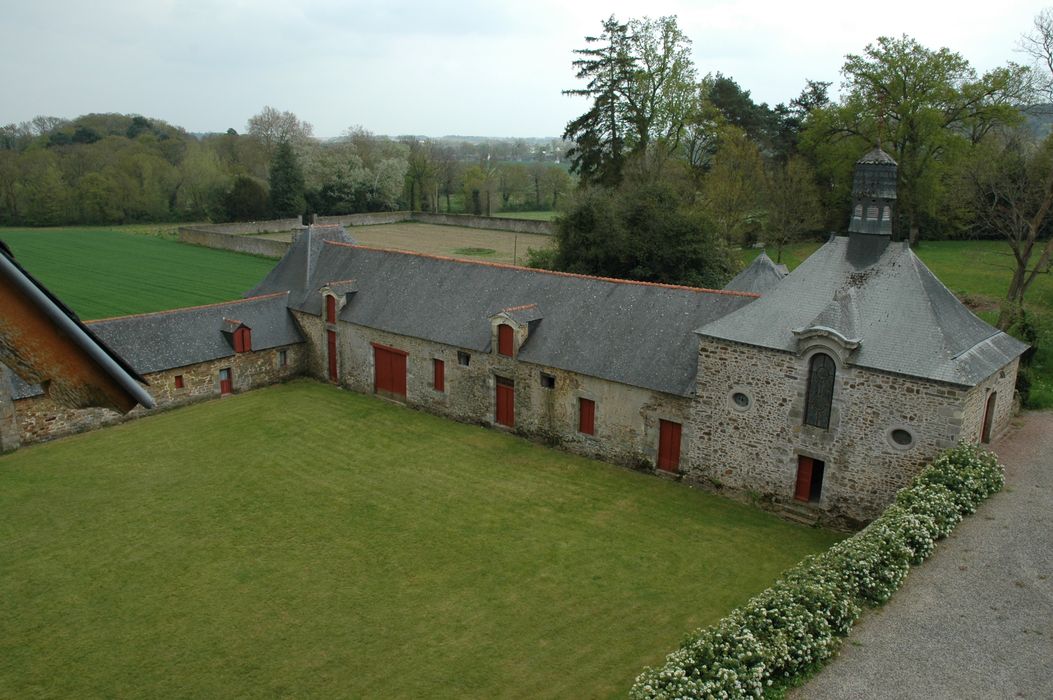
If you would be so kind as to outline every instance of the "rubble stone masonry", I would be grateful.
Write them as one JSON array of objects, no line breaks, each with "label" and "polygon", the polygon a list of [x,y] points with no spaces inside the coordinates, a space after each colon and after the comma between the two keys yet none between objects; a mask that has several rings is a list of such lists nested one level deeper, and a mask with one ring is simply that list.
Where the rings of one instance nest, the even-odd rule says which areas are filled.
[{"label": "rubble stone masonry", "polygon": [[[120,422],[177,406],[220,396],[219,371],[225,368],[231,369],[234,394],[287,380],[304,372],[305,348],[302,343],[282,347],[238,354],[216,360],[145,375],[149,383],[148,390],[155,399],[158,407],[148,411],[139,406],[125,416],[108,409],[70,409],[58,405],[43,395],[14,401],[20,444],[35,443]],[[183,388],[176,388],[176,376],[182,377]]]},{"label": "rubble stone masonry", "polygon": [[[844,365],[832,352],[838,365],[829,430],[803,424],[809,362],[815,349],[800,355],[707,338],[701,339],[697,380],[697,400],[693,402],[686,441],[689,447],[685,475],[787,503],[793,498],[799,455],[824,461],[825,467],[820,501],[811,505],[833,521],[862,521],[874,518],[927,462],[960,439],[977,439],[977,404],[982,403],[983,385],[972,390]],[[997,385],[1007,398],[999,410],[1010,411],[1015,365]],[[894,430],[908,431],[913,441],[907,446],[897,444],[891,436]],[[739,406],[732,397],[738,392],[748,397],[748,407]],[[999,413],[1002,424],[1009,414]]]}]

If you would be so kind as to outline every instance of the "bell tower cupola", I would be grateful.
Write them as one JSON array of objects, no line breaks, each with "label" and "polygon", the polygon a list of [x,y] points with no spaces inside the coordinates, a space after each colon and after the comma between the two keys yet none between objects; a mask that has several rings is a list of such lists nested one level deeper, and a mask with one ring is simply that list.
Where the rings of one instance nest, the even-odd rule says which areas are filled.
[{"label": "bell tower cupola", "polygon": [[877,146],[856,162],[855,166],[852,195],[852,214],[849,227],[849,233],[891,236],[896,204],[897,164],[893,158]]}]

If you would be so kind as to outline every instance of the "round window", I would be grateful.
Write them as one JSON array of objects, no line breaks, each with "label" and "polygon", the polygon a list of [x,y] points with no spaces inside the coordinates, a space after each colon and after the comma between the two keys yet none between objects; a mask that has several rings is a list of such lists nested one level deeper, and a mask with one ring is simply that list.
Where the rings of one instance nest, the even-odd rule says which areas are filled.
[{"label": "round window", "polygon": [[895,429],[891,431],[890,436],[893,442],[901,446],[908,446],[913,443],[914,439],[911,433],[903,429]]},{"label": "round window", "polygon": [[741,392],[736,392],[732,395],[732,399],[736,406],[740,408],[747,408],[750,404],[750,398],[745,394]]}]

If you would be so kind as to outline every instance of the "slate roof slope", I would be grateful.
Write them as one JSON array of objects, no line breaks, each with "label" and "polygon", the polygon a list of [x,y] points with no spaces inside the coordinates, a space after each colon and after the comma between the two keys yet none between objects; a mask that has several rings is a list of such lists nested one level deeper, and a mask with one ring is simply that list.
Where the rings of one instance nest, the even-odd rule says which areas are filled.
[{"label": "slate roof slope", "polygon": [[751,292],[763,295],[768,293],[772,289],[786,276],[787,272],[785,265],[776,265],[763,250],[752,263],[734,277],[723,289],[733,291]]},{"label": "slate roof slope", "polygon": [[[223,333],[229,321],[236,321],[252,329],[252,350],[260,350],[303,342],[303,337],[288,310],[288,293],[277,293],[230,302],[94,321],[87,324],[96,335],[117,352],[139,373],[145,374],[213,360],[235,355],[228,335]],[[42,394],[39,386],[27,384],[15,377],[13,390],[14,398],[19,399]]]},{"label": "slate roof slope", "polygon": [[290,306],[315,315],[322,311],[319,289],[331,280],[355,279],[359,289],[340,312],[340,320],[376,329],[481,352],[490,352],[491,331],[489,317],[498,310],[536,304],[543,313],[517,357],[526,361],[686,397],[693,394],[697,362],[697,340],[692,329],[752,302],[756,295],[619,281],[350,245],[328,243],[314,266],[314,278],[305,289],[292,289],[299,276],[288,271],[300,265],[306,247],[289,253],[299,258],[284,270],[277,270],[253,291],[261,292],[291,289]]},{"label": "slate roof slope", "polygon": [[701,335],[795,353],[798,344],[794,332],[811,328],[830,329],[848,340],[862,341],[850,360],[854,365],[965,386],[975,385],[1020,355],[1027,346],[976,317],[936,278],[904,242],[888,242],[887,237],[857,235],[832,238],[781,282],[777,290],[744,308],[697,329]]},{"label": "slate roof slope", "polygon": [[[342,226],[334,225],[319,226],[314,224],[300,232],[286,253],[261,283],[244,295],[248,297],[276,291],[286,291],[299,292],[301,299],[310,281],[314,276],[314,266],[326,241],[335,241],[345,243],[354,243],[353,239],[348,235]],[[332,281],[346,281],[349,277],[334,277]],[[297,306],[295,298],[290,305]]]}]

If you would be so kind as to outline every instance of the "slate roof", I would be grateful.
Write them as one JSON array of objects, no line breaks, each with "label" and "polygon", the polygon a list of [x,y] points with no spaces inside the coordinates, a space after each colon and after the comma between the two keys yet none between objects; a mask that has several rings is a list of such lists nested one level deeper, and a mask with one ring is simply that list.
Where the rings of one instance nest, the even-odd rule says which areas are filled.
[{"label": "slate roof", "polygon": [[885,236],[854,235],[832,238],[781,282],[776,290],[744,308],[698,328],[700,335],[796,353],[798,331],[832,331],[847,340],[861,342],[849,361],[854,365],[965,386],[974,386],[1021,354],[1027,346],[976,317],[939,281],[904,242],[889,242]]},{"label": "slate roof", "polygon": [[787,269],[785,265],[776,265],[763,250],[752,263],[734,277],[724,288],[726,290],[748,292],[764,295],[776,286],[787,274]]},{"label": "slate roof", "polygon": [[[692,330],[753,301],[756,295],[607,279],[328,242],[314,263],[309,263],[307,242],[297,241],[283,260],[251,294],[290,290],[290,307],[313,314],[321,314],[320,288],[329,280],[355,279],[358,290],[339,314],[342,321],[479,352],[490,352],[490,317],[501,310],[532,305],[545,312],[518,353],[520,360],[686,397],[693,394],[697,364],[697,340]],[[310,281],[304,284],[304,270],[312,270]]]},{"label": "slate roof", "polygon": [[[230,332],[241,324],[252,329],[252,350],[260,350],[303,342],[303,337],[287,309],[288,296],[285,292],[216,304],[94,321],[87,324],[94,333],[123,357],[140,375],[233,356]],[[13,384],[14,398],[19,399],[42,394],[39,386],[26,384],[15,376]]]}]

